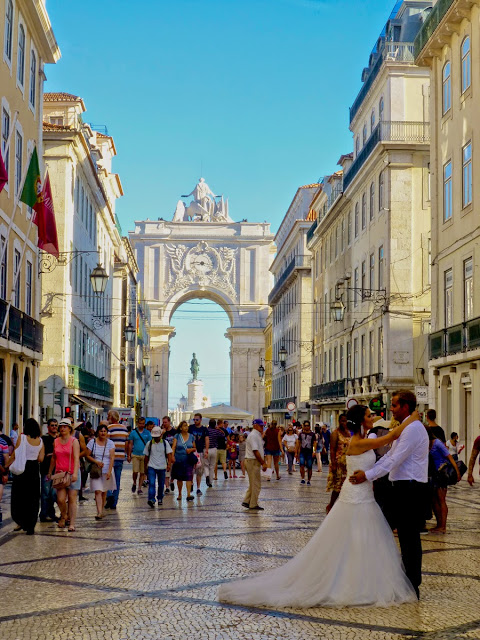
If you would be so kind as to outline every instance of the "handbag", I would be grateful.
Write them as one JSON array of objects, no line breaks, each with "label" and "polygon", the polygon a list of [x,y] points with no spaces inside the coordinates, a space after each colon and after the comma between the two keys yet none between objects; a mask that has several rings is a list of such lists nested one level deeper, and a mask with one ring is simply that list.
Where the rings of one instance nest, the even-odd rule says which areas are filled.
[{"label": "handbag", "polygon": [[[449,460],[438,469],[438,474],[440,479],[448,486],[454,485],[458,483],[458,479],[456,470],[453,466]],[[456,461],[459,472],[462,478],[467,470],[466,464],[462,461]]]},{"label": "handbag", "polygon": [[[92,463],[90,470],[90,478],[93,479],[98,479],[102,477],[103,469],[102,467],[95,463]],[[95,457],[94,454],[96,443],[94,442],[92,454],[92,457]],[[105,445],[102,456],[102,464],[104,457],[105,453],[106,445]]]},{"label": "handbag", "polygon": [[[71,485],[72,481],[72,474],[68,471],[63,471],[52,475],[52,487],[56,489],[60,489],[67,488]],[[70,438],[71,445],[70,450],[69,463],[68,467],[70,470],[73,451],[73,442],[74,438]]]},{"label": "handbag", "polygon": [[[186,461],[189,466],[196,466],[198,462],[198,459],[194,451],[186,454]],[[187,451],[187,447],[185,442],[183,439],[183,435],[182,437],[180,433],[180,437],[179,440],[181,440],[183,446]]]},{"label": "handbag", "polygon": [[21,434],[20,436],[21,440],[20,445],[14,450],[15,458],[9,468],[11,472],[15,475],[20,475],[25,472],[26,460],[26,449],[27,439],[25,435]]}]

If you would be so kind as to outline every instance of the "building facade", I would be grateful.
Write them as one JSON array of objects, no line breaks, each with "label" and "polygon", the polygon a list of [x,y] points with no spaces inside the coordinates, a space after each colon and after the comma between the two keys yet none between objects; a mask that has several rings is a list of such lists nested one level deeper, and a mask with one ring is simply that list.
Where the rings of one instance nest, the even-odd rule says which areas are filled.
[{"label": "building facade", "polygon": [[[42,254],[40,260],[42,276],[42,317],[49,346],[40,368],[41,404],[45,417],[63,415],[66,407],[72,407],[74,417],[89,420],[95,425],[115,400],[111,369],[122,357],[113,356],[112,327],[123,319],[123,313],[116,314],[113,305],[116,264],[128,262],[115,213],[115,201],[123,194],[119,176],[112,172],[112,161],[116,153],[113,138],[95,131],[83,121],[85,106],[81,98],[67,93],[46,93],[44,97],[44,159],[49,172],[56,216],[60,256],[58,260],[47,254]],[[94,293],[89,276],[97,264],[101,264],[108,276],[105,292],[100,295]]]},{"label": "building facade", "polygon": [[480,135],[480,125],[478,118],[480,79],[480,8],[478,2],[466,0],[443,0],[436,3],[415,41],[416,62],[429,68],[431,72],[430,113],[432,131],[431,148],[432,198],[432,332],[430,338],[430,402],[438,411],[437,419],[447,432],[456,431],[469,452],[478,432],[480,421],[480,395],[473,390],[480,385],[480,255],[479,248],[480,226],[480,163],[476,154],[476,142]]},{"label": "building facade", "polygon": [[[316,183],[299,187],[275,237],[277,253],[270,269],[274,277],[274,285],[269,297],[269,304],[272,309],[272,348],[271,399],[269,405],[269,416],[281,424],[290,419],[304,420],[310,417],[309,406],[309,389],[311,377],[312,342],[311,304],[312,298],[311,269],[311,256],[307,246],[306,235],[311,225],[308,216],[312,199],[320,185]],[[287,351],[283,362],[282,351]]]},{"label": "building facade", "polygon": [[0,149],[8,174],[8,181],[0,195],[0,320],[3,330],[0,336],[0,418],[5,424],[7,434],[13,423],[21,424],[29,417],[38,418],[39,399],[38,395],[39,367],[43,350],[43,326],[40,321],[40,283],[38,268],[37,227],[31,224],[31,211],[19,199],[32,152],[35,147],[41,161],[42,139],[43,87],[45,76],[45,65],[55,63],[61,55],[53,33],[44,2],[29,0],[0,0],[0,12],[3,27],[0,36],[1,55],[0,60],[1,141]]},{"label": "building facade", "polygon": [[374,48],[362,77],[363,85],[350,110],[350,122],[354,151],[339,158],[343,171],[326,178],[312,205],[316,218],[308,234],[313,259],[315,313],[313,317],[314,355],[310,398],[315,418],[334,425],[350,398],[362,403],[370,403],[380,411],[388,410],[392,392],[401,388],[425,387],[427,383],[427,340],[430,327],[430,226],[428,89],[430,73],[414,64],[413,41],[432,3],[410,0],[397,5]]}]

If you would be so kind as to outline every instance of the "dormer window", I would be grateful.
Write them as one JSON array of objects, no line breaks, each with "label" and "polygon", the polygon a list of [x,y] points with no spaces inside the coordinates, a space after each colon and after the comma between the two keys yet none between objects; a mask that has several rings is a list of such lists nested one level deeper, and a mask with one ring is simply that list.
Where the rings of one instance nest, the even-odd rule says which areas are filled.
[{"label": "dormer window", "polygon": [[62,126],[64,125],[64,117],[62,116],[51,116],[49,119],[51,124]]},{"label": "dormer window", "polygon": [[365,123],[363,128],[362,135],[362,142],[363,146],[365,146],[367,139],[368,132],[367,131],[367,124]]}]

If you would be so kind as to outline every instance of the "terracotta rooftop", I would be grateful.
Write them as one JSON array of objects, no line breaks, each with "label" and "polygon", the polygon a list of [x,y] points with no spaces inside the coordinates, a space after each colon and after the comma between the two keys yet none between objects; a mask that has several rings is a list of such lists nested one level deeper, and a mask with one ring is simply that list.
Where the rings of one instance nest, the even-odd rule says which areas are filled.
[{"label": "terracotta rooftop", "polygon": [[301,189],[316,188],[322,186],[318,183],[313,183],[311,184],[305,185],[298,187]]},{"label": "terracotta rooftop", "polygon": [[78,96],[69,93],[63,92],[47,92],[43,94],[44,101],[51,102],[56,102],[77,101],[83,100]]},{"label": "terracotta rooftop", "polygon": [[111,136],[104,134],[100,132],[96,131],[96,136],[102,138],[111,138]]},{"label": "terracotta rooftop", "polygon": [[43,121],[43,130],[48,131],[67,131],[71,130],[71,126],[69,125],[59,125]]}]

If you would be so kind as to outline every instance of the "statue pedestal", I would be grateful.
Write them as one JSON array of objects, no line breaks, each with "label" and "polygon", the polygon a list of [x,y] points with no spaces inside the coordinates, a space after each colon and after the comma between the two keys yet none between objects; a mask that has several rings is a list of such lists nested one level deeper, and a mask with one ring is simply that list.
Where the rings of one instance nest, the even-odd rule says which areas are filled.
[{"label": "statue pedestal", "polygon": [[200,380],[192,380],[187,384],[188,390],[187,411],[193,411],[201,408],[203,399],[203,389],[204,383]]}]

